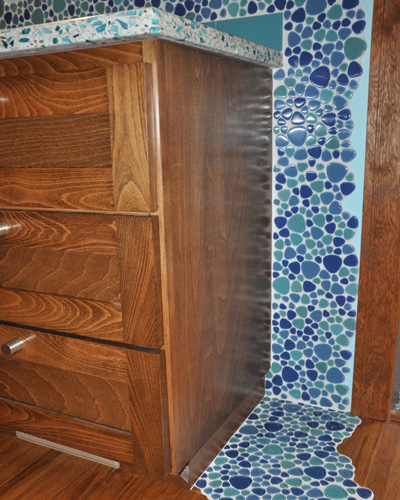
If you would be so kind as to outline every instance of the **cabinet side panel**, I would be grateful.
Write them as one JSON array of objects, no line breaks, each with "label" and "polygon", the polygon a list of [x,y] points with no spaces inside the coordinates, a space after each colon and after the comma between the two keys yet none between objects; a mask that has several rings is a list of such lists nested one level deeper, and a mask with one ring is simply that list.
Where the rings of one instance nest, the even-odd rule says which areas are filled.
[{"label": "cabinet side panel", "polygon": [[174,472],[178,473],[247,396],[267,370],[269,361],[270,317],[271,164],[270,149],[271,127],[271,73],[268,69],[161,42],[158,46],[158,67],[160,111],[160,134],[164,199],[166,272],[168,283],[169,319],[168,334],[169,386],[172,410],[172,424],[171,428]]}]

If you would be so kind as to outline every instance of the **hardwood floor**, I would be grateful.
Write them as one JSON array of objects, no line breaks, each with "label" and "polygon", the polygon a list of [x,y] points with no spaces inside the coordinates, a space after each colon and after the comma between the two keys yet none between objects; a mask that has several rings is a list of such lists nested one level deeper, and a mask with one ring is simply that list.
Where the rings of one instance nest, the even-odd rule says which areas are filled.
[{"label": "hardwood floor", "polygon": [[200,494],[169,483],[149,478],[141,477],[71,456],[17,439],[14,435],[0,432],[0,499],[9,500],[19,500],[25,498],[33,500],[161,500],[205,500],[204,496]]},{"label": "hardwood floor", "polygon": [[[0,499],[9,500],[18,500],[25,498],[36,500],[204,500],[205,496],[177,485],[149,478],[141,477],[51,450],[19,440],[14,435],[0,432]],[[374,500],[400,500],[400,422],[383,422],[367,419],[356,430],[354,434],[339,447],[339,452],[351,458],[356,468],[355,480],[361,485],[372,489],[375,495]]]},{"label": "hardwood floor", "polygon": [[350,438],[346,439],[343,444],[339,446],[338,451],[343,454],[351,458],[356,469],[355,480],[362,486],[370,488],[374,493],[374,500],[400,500],[400,423],[396,422],[385,422],[369,419],[365,419]]}]

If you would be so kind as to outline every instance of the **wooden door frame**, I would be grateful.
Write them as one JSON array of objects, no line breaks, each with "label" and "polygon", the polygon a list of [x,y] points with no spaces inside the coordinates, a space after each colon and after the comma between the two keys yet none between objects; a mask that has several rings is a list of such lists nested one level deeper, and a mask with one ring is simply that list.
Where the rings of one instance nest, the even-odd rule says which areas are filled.
[{"label": "wooden door frame", "polygon": [[399,0],[374,0],[374,15],[372,32],[370,82],[368,109],[365,185],[362,230],[360,280],[354,379],[352,403],[352,413],[360,416],[389,421],[393,387],[398,331],[400,292],[400,151],[396,142],[400,142],[400,5]]}]

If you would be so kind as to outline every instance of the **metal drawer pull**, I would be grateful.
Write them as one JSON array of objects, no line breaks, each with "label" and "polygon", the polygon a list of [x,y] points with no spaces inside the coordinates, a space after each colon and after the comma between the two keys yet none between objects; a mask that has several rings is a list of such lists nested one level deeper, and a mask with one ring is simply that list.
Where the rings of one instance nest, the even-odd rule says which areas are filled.
[{"label": "metal drawer pull", "polygon": [[15,338],[3,344],[2,344],[1,348],[2,352],[5,356],[12,356],[16,353],[22,350],[25,341],[19,338]]},{"label": "metal drawer pull", "polygon": [[4,222],[0,222],[0,237],[2,237],[8,234],[9,230],[10,230],[10,226],[6,223]]}]

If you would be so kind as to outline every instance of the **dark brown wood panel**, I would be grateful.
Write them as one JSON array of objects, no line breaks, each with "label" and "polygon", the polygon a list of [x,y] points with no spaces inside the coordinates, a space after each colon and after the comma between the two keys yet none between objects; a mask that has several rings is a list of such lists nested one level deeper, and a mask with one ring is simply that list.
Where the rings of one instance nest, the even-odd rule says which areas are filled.
[{"label": "dark brown wood panel", "polygon": [[12,59],[4,59],[0,60],[0,76],[18,76],[35,74],[40,75],[52,73],[60,73],[87,70],[114,65],[135,63],[142,62],[142,42],[135,42],[135,43],[111,45],[103,47],[95,47],[87,49],[69,51],[25,57],[20,57]]},{"label": "dark brown wood panel", "polygon": [[117,216],[116,220],[121,268],[121,286],[122,308],[125,342],[152,348],[160,348],[163,344],[160,286],[160,278],[158,221],[158,217],[135,217]]},{"label": "dark brown wood panel", "polygon": [[189,474],[187,480],[189,486],[193,486],[197,480],[219,453],[232,436],[251,412],[255,408],[265,395],[265,378],[264,376],[224,423],[209,439],[196,454],[191,459],[189,463]]},{"label": "dark brown wood panel", "polygon": [[124,341],[122,323],[121,307],[117,305],[80,299],[76,299],[45,294],[34,293],[0,288],[0,321],[29,326],[41,329],[69,333],[84,336],[123,342]]},{"label": "dark brown wood panel", "polygon": [[399,314],[400,293],[400,155],[398,144],[400,129],[400,3],[388,0],[374,0],[374,21],[372,37],[369,102],[363,220],[362,232],[360,277],[352,413],[362,416],[385,420],[389,419],[392,393]]},{"label": "dark brown wood panel", "polygon": [[126,353],[125,349],[91,342],[87,342],[77,339],[19,328],[0,324],[0,345],[16,337],[20,338],[26,342],[24,348],[15,355],[18,361],[32,362],[66,371],[70,370],[76,373],[91,375],[120,383],[126,381],[127,371]]},{"label": "dark brown wood panel", "polygon": [[106,74],[106,70],[101,68],[87,71],[75,72],[51,73],[45,76],[34,75],[0,78],[0,118],[12,118],[89,113],[104,113],[108,111],[108,104]]},{"label": "dark brown wood panel", "polygon": [[110,215],[79,214],[48,212],[0,211],[0,220],[10,227],[8,234],[0,239],[0,285],[6,288],[13,288],[21,290],[89,299],[114,303],[120,301],[119,267],[116,234],[115,217]]},{"label": "dark brown wood panel", "polygon": [[143,64],[130,64],[111,67],[107,70],[109,86],[113,168],[114,177],[115,205],[118,210],[136,212],[150,212],[156,210],[156,201],[151,197],[155,190],[149,185],[152,178],[149,173],[149,167],[147,137],[147,126],[144,74]]},{"label": "dark brown wood panel", "polygon": [[133,447],[133,466],[135,471],[163,476],[168,474],[170,468],[167,413],[165,373],[165,353],[153,354],[131,350],[127,353],[128,359],[128,373],[130,385],[130,398],[132,421]]},{"label": "dark brown wood panel", "polygon": [[[73,359],[69,370],[64,370],[51,366],[41,365],[35,362],[19,361],[18,353],[10,358],[0,357],[0,397],[42,408],[117,429],[130,430],[129,399],[127,379],[121,383],[90,375],[85,375],[73,372]],[[83,346],[82,350],[90,357],[90,347]],[[28,345],[23,349],[29,349]]]},{"label": "dark brown wood panel", "polygon": [[101,114],[38,117],[0,120],[0,167],[111,167],[112,163],[111,159],[110,128],[109,117],[107,113]]},{"label": "dark brown wood panel", "polygon": [[99,210],[110,211],[114,210],[112,173],[111,168],[42,168],[38,167],[26,168],[4,168],[0,169],[0,208],[20,208],[76,210]]},{"label": "dark brown wood panel", "polygon": [[6,399],[0,398],[0,426],[9,430],[16,430],[90,453],[122,462],[132,462],[132,438],[129,432],[119,431],[103,426],[92,424],[87,422],[40,409],[27,405],[12,402]]},{"label": "dark brown wood panel", "polygon": [[171,404],[173,471],[178,472],[228,418],[252,390],[267,369],[270,310],[270,283],[271,161],[269,149],[271,92],[271,71],[265,68],[257,67],[172,44],[158,43],[158,61],[162,174],[164,194],[165,278],[168,283],[169,319],[167,347]]}]

